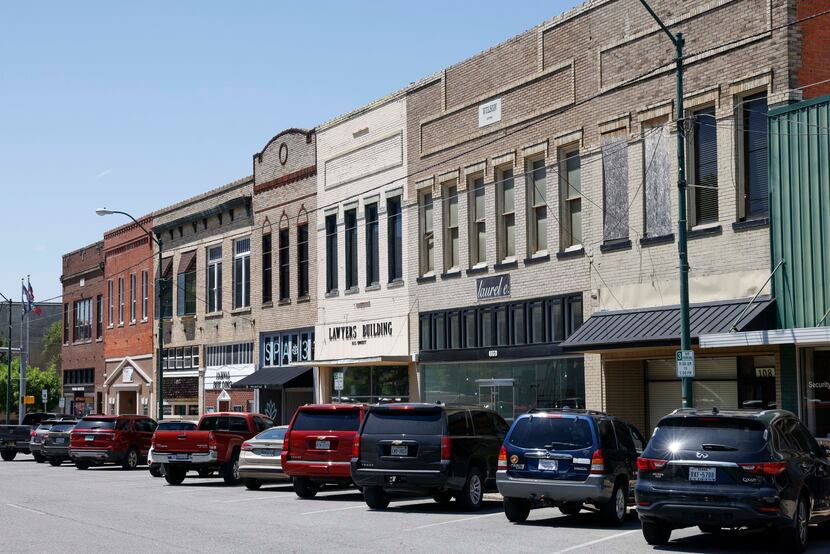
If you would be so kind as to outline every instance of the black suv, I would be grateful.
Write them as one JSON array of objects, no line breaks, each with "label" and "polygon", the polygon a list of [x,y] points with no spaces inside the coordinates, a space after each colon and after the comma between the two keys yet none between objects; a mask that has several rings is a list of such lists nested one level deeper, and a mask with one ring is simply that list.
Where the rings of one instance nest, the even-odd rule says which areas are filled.
[{"label": "black suv", "polygon": [[633,504],[633,492],[628,484],[636,478],[637,460],[645,445],[645,440],[634,426],[602,412],[566,409],[534,410],[516,419],[500,451],[497,481],[499,492],[503,495],[505,516],[512,522],[521,522],[526,520],[532,508],[555,506],[566,515],[578,514],[587,503],[595,506],[605,521],[616,526],[624,522],[628,505]]},{"label": "black suv", "polygon": [[783,410],[750,410],[718,411],[716,407],[713,411],[678,410],[661,419],[643,455],[638,461],[639,476],[636,487],[637,506],[644,536],[649,545],[667,544],[673,529],[698,525],[703,532],[716,532],[723,528],[760,527],[773,529],[789,550],[801,552],[806,548],[808,523],[822,522],[830,518],[830,465],[825,448],[819,445],[804,425],[790,412]]},{"label": "black suv", "polygon": [[454,497],[467,511],[481,508],[485,488],[494,486],[499,448],[509,427],[503,418],[493,411],[475,406],[406,403],[372,406],[367,412],[354,442],[351,464],[352,479],[363,491],[365,501],[370,508],[382,509],[388,506],[391,494],[431,495],[438,503],[447,503]]}]

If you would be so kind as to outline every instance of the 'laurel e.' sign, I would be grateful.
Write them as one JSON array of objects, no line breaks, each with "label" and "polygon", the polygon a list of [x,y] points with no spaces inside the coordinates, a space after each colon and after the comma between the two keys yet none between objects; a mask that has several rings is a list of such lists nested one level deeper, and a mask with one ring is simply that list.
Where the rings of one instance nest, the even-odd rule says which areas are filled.
[{"label": "'laurel e.' sign", "polygon": [[477,300],[486,300],[510,296],[510,274],[486,277],[476,279],[476,296]]}]

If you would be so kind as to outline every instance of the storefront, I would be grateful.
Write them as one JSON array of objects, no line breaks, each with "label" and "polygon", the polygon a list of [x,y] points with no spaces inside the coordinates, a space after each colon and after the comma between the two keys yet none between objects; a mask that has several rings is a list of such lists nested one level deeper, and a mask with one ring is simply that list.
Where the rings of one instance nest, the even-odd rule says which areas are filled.
[{"label": "storefront", "polygon": [[582,294],[559,296],[480,305],[423,313],[419,316],[421,349],[419,359],[423,400],[475,404],[493,408],[508,420],[532,408],[543,407],[585,407],[585,383],[583,359],[581,355],[563,353],[560,343],[578,328],[582,320]]},{"label": "storefront", "polygon": [[95,413],[95,403],[94,368],[88,368],[86,369],[76,369],[64,371],[63,395],[64,401],[64,413],[72,415],[76,417],[81,417]]},{"label": "storefront", "polygon": [[136,414],[149,415],[155,397],[154,382],[151,376],[152,356],[129,357],[123,358],[107,375],[104,385],[104,400],[108,415],[132,415]]},{"label": "storefront", "polygon": [[183,347],[173,347],[164,349],[163,357],[164,407],[164,416],[173,415],[193,419],[200,415],[199,399],[200,377],[200,346],[185,346]]},{"label": "storefront", "polygon": [[234,388],[234,384],[254,373],[253,353],[254,343],[249,342],[218,345],[205,345],[204,394],[204,405],[201,413],[226,412],[250,412],[255,410],[255,401],[253,391]]}]

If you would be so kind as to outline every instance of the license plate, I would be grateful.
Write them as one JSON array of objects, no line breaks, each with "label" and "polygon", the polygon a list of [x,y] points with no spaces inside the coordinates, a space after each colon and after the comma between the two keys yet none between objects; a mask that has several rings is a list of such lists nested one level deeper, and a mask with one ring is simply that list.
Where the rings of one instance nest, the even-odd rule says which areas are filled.
[{"label": "license plate", "polygon": [[319,450],[329,450],[331,445],[331,441],[317,440],[316,443],[315,448]]},{"label": "license plate", "polygon": [[716,468],[712,467],[707,468],[689,467],[689,481],[712,482],[716,481]]},{"label": "license plate", "polygon": [[558,464],[557,460],[552,460],[540,459],[538,465],[538,469],[544,471],[558,471]]},{"label": "license plate", "polygon": [[408,446],[391,446],[390,453],[393,456],[408,456]]},{"label": "license plate", "polygon": [[90,442],[94,441],[95,438],[94,435],[86,435],[85,437],[85,441]]},{"label": "license plate", "polygon": [[406,481],[405,477],[399,476],[385,476],[385,483],[388,485],[399,485],[405,483]]},{"label": "license plate", "polygon": [[188,454],[173,454],[171,457],[172,460],[179,461],[186,461],[190,460],[190,455]]},{"label": "license plate", "polygon": [[255,449],[253,450],[254,454],[258,455],[259,456],[272,457],[276,456],[276,449],[271,449],[264,448],[260,449]]},{"label": "license plate", "polygon": [[62,444],[65,442],[65,438],[55,438],[55,443],[58,444]]}]

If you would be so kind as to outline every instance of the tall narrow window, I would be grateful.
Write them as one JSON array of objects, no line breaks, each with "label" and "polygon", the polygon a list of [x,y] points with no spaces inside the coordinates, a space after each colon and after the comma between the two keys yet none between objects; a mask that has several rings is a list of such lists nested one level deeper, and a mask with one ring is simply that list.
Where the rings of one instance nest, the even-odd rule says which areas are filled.
[{"label": "tall narrow window", "polygon": [[387,199],[386,207],[387,213],[388,282],[401,281],[403,276],[402,267],[402,236],[401,205],[402,199],[399,195]]},{"label": "tall narrow window", "polygon": [[345,278],[345,286],[347,290],[357,288],[358,284],[358,271],[357,266],[358,262],[357,241],[357,208],[346,210],[344,216],[345,238],[345,269],[346,273]]},{"label": "tall narrow window", "polygon": [[278,239],[279,257],[279,296],[280,300],[288,300],[290,297],[290,273],[289,250],[289,227],[280,228]]},{"label": "tall narrow window", "polygon": [[146,321],[148,317],[149,291],[149,278],[147,270],[143,270],[141,276],[141,288],[142,310],[141,316],[143,321]]},{"label": "tall narrow window", "polygon": [[434,240],[433,217],[433,201],[431,192],[424,192],[420,194],[419,209],[420,245],[420,274],[423,275],[434,271]]},{"label": "tall narrow window", "polygon": [[222,311],[222,245],[209,247],[207,251],[207,312],[212,313]]},{"label": "tall narrow window", "polygon": [[161,300],[160,305],[157,310],[162,318],[171,318],[173,313],[173,257],[168,257],[162,261],[162,267],[160,270],[160,279],[157,285],[161,287],[160,294]]},{"label": "tall narrow window", "polygon": [[366,286],[378,285],[380,280],[379,273],[379,238],[378,215],[378,207],[377,203],[365,204],[366,245]]},{"label": "tall narrow window", "polygon": [[444,263],[446,271],[454,270],[459,268],[459,236],[458,213],[458,192],[457,185],[454,181],[451,185],[445,186],[443,193],[444,208],[443,213],[445,231],[444,242]]},{"label": "tall narrow window", "polygon": [[118,321],[119,325],[124,325],[124,313],[125,309],[124,300],[124,278],[119,276],[118,281]]},{"label": "tall narrow window", "polygon": [[582,244],[581,190],[581,162],[578,149],[560,151],[560,166],[559,170],[561,198],[560,202],[562,214],[561,223],[562,229],[560,241],[562,251]]},{"label": "tall narrow window", "polygon": [[603,240],[607,242],[624,240],[628,238],[628,151],[626,137],[621,134],[610,134],[602,137],[603,195],[604,200],[603,219]]},{"label": "tall narrow window", "polygon": [[130,276],[130,322],[135,324],[137,317],[137,294],[138,296],[136,274],[132,273]]},{"label": "tall narrow window", "polygon": [[64,302],[63,309],[63,340],[64,344],[68,344],[71,340],[69,326],[69,304]]},{"label": "tall narrow window", "polygon": [[646,237],[659,237],[671,234],[670,157],[670,140],[663,140],[665,132],[662,123],[652,126],[646,126],[644,132],[644,153],[645,175],[644,210],[645,232]]},{"label": "tall narrow window", "polygon": [[470,263],[472,266],[486,262],[486,223],[485,200],[485,189],[483,176],[474,179],[472,183],[469,206],[470,228]]},{"label": "tall narrow window", "polygon": [[95,316],[96,318],[96,338],[98,339],[102,338],[103,334],[103,295],[97,295],[96,300],[96,304],[95,308],[96,312]]},{"label": "tall narrow window", "polygon": [[270,233],[262,235],[262,301],[264,304],[272,302],[272,237]]},{"label": "tall narrow window", "polygon": [[194,315],[196,312],[196,252],[192,251],[181,255],[179,263],[179,271],[177,275],[177,316]]},{"label": "tall narrow window", "polygon": [[743,220],[759,219],[768,216],[768,172],[767,157],[768,145],[767,114],[768,108],[766,92],[744,99],[742,106],[742,126],[740,138],[742,149],[742,177],[741,181],[743,197],[739,203],[740,217]]},{"label": "tall narrow window", "polygon": [[544,158],[529,161],[527,169],[528,174],[527,178],[528,188],[526,196],[528,205],[527,209],[528,215],[528,245],[529,254],[532,255],[547,251],[547,214],[546,191],[546,168]]},{"label": "tall narrow window", "polygon": [[84,299],[74,302],[73,308],[73,342],[85,342],[91,340],[92,336],[92,299]]},{"label": "tall narrow window", "polygon": [[110,278],[107,283],[108,307],[108,324],[111,328],[114,324],[114,299],[113,282]]},{"label": "tall narrow window", "polygon": [[234,309],[250,307],[250,238],[245,238],[234,241],[233,289],[233,305]]},{"label": "tall narrow window", "polygon": [[309,256],[308,233],[308,224],[302,224],[297,227],[297,253],[298,275],[298,298],[309,297]]},{"label": "tall narrow window", "polygon": [[337,248],[337,213],[326,215],[325,221],[326,243],[326,290],[330,293],[337,292],[338,286],[338,271]]},{"label": "tall narrow window", "polygon": [[717,129],[714,107],[710,107],[694,112],[693,153],[692,175],[690,193],[693,199],[693,215],[691,219],[693,225],[700,225],[718,222],[718,208],[717,139],[716,135]]},{"label": "tall narrow window", "polygon": [[496,171],[497,187],[497,202],[499,215],[498,228],[498,245],[500,261],[515,259],[515,197],[514,176],[512,168],[503,168]]}]

